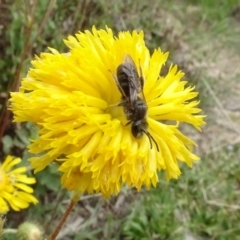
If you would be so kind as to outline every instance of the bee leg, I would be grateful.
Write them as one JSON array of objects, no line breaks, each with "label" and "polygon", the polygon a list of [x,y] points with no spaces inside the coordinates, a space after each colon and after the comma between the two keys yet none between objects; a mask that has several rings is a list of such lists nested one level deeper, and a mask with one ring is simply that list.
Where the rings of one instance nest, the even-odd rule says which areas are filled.
[{"label": "bee leg", "polygon": [[140,60],[139,58],[139,62],[140,76],[139,78],[140,82],[142,91],[142,95],[145,102],[146,102],[145,96],[143,91],[144,83],[144,79],[141,65]]},{"label": "bee leg", "polygon": [[139,58],[139,62],[140,76],[139,78],[140,80],[142,90],[144,86],[144,79],[141,65],[140,60]]},{"label": "bee leg", "polygon": [[123,101],[117,104],[110,105],[103,111],[107,111],[109,108],[116,107],[120,107],[125,105],[126,103],[126,101]]},{"label": "bee leg", "polygon": [[133,121],[129,121],[124,125],[126,126],[130,125],[132,122]]},{"label": "bee leg", "polygon": [[121,95],[125,95],[125,94],[119,83],[117,78],[116,75],[111,72],[111,70],[108,70],[111,74],[119,91],[123,94]]}]

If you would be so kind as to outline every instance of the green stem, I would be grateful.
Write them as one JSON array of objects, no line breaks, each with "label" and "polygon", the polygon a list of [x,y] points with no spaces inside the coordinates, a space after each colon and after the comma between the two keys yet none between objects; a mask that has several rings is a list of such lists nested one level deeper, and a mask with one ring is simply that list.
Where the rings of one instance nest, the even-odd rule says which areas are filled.
[{"label": "green stem", "polygon": [[13,229],[9,228],[7,229],[3,229],[2,235],[7,234],[16,234],[17,233],[17,229]]}]

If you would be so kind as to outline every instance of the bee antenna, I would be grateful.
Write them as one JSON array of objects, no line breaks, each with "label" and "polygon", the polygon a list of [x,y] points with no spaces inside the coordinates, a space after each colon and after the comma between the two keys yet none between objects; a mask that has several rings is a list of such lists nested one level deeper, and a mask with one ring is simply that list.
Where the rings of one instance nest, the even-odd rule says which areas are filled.
[{"label": "bee antenna", "polygon": [[149,132],[143,130],[144,133],[148,136],[150,144],[150,148],[152,149],[152,140],[155,144],[158,152],[159,152],[159,147],[156,141]]}]

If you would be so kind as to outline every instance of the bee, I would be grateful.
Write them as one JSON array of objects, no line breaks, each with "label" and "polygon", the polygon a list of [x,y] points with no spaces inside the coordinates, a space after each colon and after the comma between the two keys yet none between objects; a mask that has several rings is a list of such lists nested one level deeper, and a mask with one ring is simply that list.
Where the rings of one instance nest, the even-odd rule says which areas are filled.
[{"label": "bee", "polygon": [[[133,60],[130,55],[126,55],[123,63],[118,66],[116,72],[116,78],[113,74],[117,87],[122,95],[122,101],[116,106],[122,106],[125,114],[128,121],[126,125],[131,124],[131,129],[132,135],[136,138],[141,138],[145,134],[149,139],[151,150],[152,148],[152,141],[154,142],[158,152],[159,148],[157,143],[150,133],[148,131],[148,123],[146,117],[148,109],[143,91],[144,81],[141,68],[140,69],[140,77],[137,71],[137,68]],[[141,94],[142,98],[139,96]]]}]

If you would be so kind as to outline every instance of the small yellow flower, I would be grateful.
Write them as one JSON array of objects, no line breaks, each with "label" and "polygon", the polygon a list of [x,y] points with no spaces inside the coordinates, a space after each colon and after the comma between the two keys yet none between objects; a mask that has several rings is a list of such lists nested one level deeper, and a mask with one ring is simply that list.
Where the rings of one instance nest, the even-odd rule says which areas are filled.
[{"label": "small yellow flower", "polygon": [[[144,185],[148,187],[155,186],[158,181],[157,170],[165,170],[167,179],[178,178],[180,174],[179,161],[184,162],[191,167],[193,162],[200,159],[191,152],[194,142],[179,131],[179,123],[184,122],[192,125],[199,130],[204,123],[202,115],[197,115],[202,110],[196,107],[200,101],[194,100],[199,93],[193,91],[195,87],[187,87],[187,82],[180,79],[185,75],[182,71],[178,71],[177,66],[171,65],[166,76],[161,75],[161,69],[168,57],[168,53],[163,53],[160,49],[156,49],[151,56],[145,44],[143,32],[120,32],[116,38],[111,29],[97,30],[94,26],[92,31],[79,32],[76,37],[70,36],[65,42],[70,49],[70,54],[61,54],[56,50],[50,48],[51,53],[43,53],[32,62],[34,68],[30,69],[27,77],[23,79],[20,92],[11,94],[11,109],[15,115],[15,122],[31,121],[39,127],[39,137],[29,147],[29,151],[39,155],[30,159],[32,166],[36,172],[43,170],[47,165],[54,161],[58,161],[60,165],[59,170],[63,172],[62,183],[65,188],[78,192],[100,192],[106,197],[119,192],[122,185],[127,184],[139,189]],[[149,138],[145,135],[138,140],[131,134],[131,125],[127,124],[127,119],[122,107],[107,107],[121,103],[121,93],[117,87],[113,76],[126,55],[130,56],[136,64],[139,76],[141,71],[145,80],[143,89],[148,109],[146,120],[149,126],[148,131],[156,142],[151,148]]]},{"label": "small yellow flower", "polygon": [[33,189],[27,185],[35,183],[35,178],[27,177],[26,172],[26,168],[22,167],[11,169],[16,165],[21,162],[21,158],[13,158],[12,156],[8,156],[2,164],[0,164],[0,214],[3,214],[9,211],[9,205],[13,210],[18,211],[24,209],[28,207],[31,202],[35,204],[39,201],[32,195]]}]

